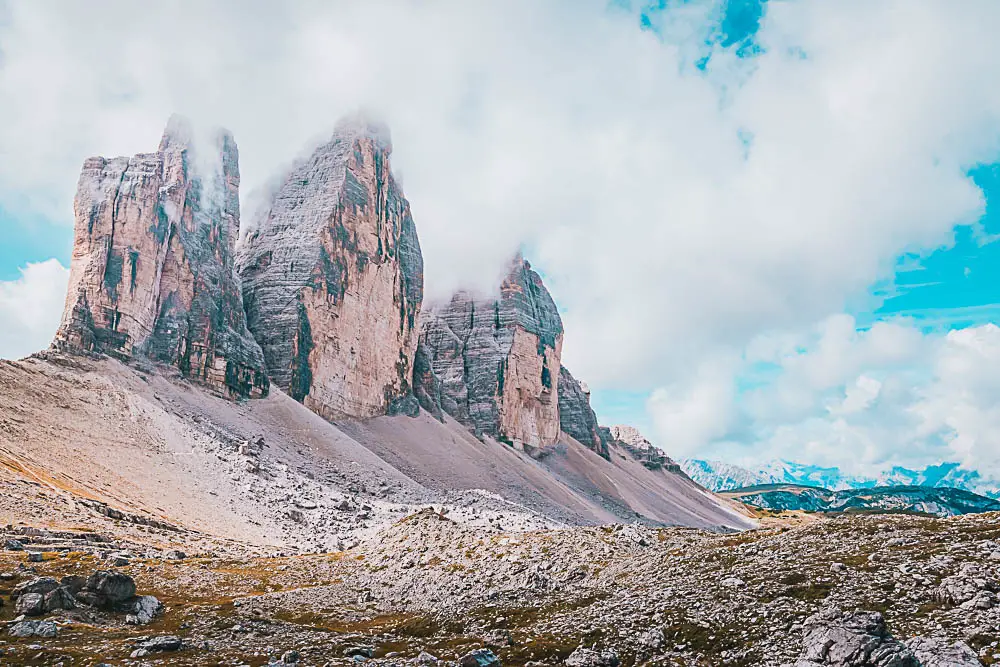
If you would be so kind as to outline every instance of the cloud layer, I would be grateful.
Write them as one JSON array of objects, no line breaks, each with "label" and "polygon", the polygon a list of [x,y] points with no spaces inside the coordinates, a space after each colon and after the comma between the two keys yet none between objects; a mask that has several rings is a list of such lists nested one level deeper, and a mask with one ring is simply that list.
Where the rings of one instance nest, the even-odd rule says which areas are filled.
[{"label": "cloud layer", "polygon": [[[661,435],[678,445],[677,454],[746,462],[780,459],[841,468],[845,473],[872,476],[896,464],[914,469],[948,460],[982,472],[987,479],[1000,482],[1000,329],[992,324],[927,335],[908,322],[881,323],[859,332],[852,317],[839,314],[798,335],[765,335],[755,340],[731,372],[711,378],[710,391],[696,385],[673,397],[659,391],[650,398],[650,409],[661,428]],[[739,394],[733,389],[741,382],[746,387]]]},{"label": "cloud layer", "polygon": [[[338,116],[364,106],[386,119],[393,129],[395,167],[412,204],[426,258],[428,292],[438,298],[461,286],[488,288],[513,249],[525,245],[565,312],[567,365],[595,387],[653,391],[650,407],[665,447],[695,448],[741,426],[728,406],[735,364],[752,341],[773,330],[808,331],[889,272],[898,253],[947,244],[956,224],[975,222],[983,208],[982,194],[965,175],[975,163],[996,159],[1000,129],[1000,44],[992,33],[1000,8],[994,0],[909,0],[771,3],[756,36],[761,54],[748,59],[706,41],[722,16],[716,1],[674,3],[652,19],[659,32],[639,30],[638,15],[600,1],[420,2],[354,3],[305,0],[281,4],[256,0],[146,2],[141,13],[127,0],[35,0],[0,4],[0,202],[9,209],[42,210],[67,221],[78,167],[88,154],[128,154],[153,148],[166,117],[174,111],[231,128],[240,144],[245,201],[280,168],[330,129]],[[763,410],[795,412],[795,395]],[[874,385],[861,383],[850,401],[863,402]]]}]

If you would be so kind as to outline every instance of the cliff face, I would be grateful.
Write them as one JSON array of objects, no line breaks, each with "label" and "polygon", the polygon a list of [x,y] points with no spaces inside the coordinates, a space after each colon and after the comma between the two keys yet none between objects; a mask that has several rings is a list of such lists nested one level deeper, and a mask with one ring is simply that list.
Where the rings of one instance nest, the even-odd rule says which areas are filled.
[{"label": "cliff face", "polygon": [[596,416],[590,405],[590,392],[585,383],[576,380],[566,367],[561,367],[558,396],[559,414],[561,429],[578,441],[608,460],[609,456],[606,432],[600,427]]},{"label": "cliff face", "polygon": [[272,381],[324,418],[365,418],[400,411],[412,414],[418,407],[410,389],[417,341],[416,327],[423,294],[423,263],[415,227],[408,204],[391,173],[389,161],[391,147],[386,129],[357,120],[341,122],[332,138],[291,170],[242,244],[238,261],[249,327],[260,344]]},{"label": "cliff face", "polygon": [[498,299],[475,299],[466,293],[457,293],[447,305],[430,310],[422,318],[417,371],[415,375],[416,393],[423,407],[434,414],[447,413],[479,435],[486,434],[498,439],[538,447],[556,443],[560,432],[558,403],[563,329],[557,309],[538,274],[519,256],[503,281]]},{"label": "cliff face", "polygon": [[266,396],[269,385],[260,348],[248,332],[234,270],[235,246],[239,231],[239,175],[237,147],[231,135],[220,131],[215,140],[213,159],[196,161],[191,128],[184,120],[174,116],[169,123],[157,152],[126,158],[91,157],[84,164],[74,204],[75,228],[70,280],[65,311],[53,345],[103,353],[126,359],[138,355],[176,366],[186,376],[202,382],[229,396]]}]

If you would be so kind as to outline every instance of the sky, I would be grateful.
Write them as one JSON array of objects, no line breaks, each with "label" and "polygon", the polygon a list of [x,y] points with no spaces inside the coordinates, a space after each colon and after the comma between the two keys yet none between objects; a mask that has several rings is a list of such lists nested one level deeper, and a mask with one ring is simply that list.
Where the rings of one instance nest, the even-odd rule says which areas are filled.
[{"label": "sky", "polygon": [[914,468],[949,460],[1000,478],[1000,286],[1000,45],[994,38],[1000,7],[994,0],[770,0],[677,0],[652,3],[593,0],[511,0],[503,3],[184,0],[144,3],[142,13],[125,0],[0,0],[0,357],[15,358],[46,346],[61,314],[72,241],[72,200],[80,166],[88,155],[128,155],[154,149],[168,116],[178,111],[203,126],[224,125],[241,147],[243,222],[250,225],[272,179],[329,132],[340,116],[361,110],[384,119],[393,130],[393,167],[411,204],[424,251],[428,300],[444,299],[459,287],[489,292],[510,255],[520,247],[543,275],[564,316],[566,367],[592,387],[594,405],[603,423],[634,423],[671,455],[749,462],[781,458],[867,473],[898,464]]}]

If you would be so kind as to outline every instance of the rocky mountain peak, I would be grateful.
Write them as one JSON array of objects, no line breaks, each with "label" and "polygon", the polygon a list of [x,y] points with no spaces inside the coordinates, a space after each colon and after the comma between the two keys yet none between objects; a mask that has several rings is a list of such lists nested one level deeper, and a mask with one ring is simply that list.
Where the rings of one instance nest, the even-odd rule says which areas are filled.
[{"label": "rocky mountain peak", "polygon": [[478,297],[466,292],[458,292],[449,303],[427,310],[422,319],[416,378],[418,398],[425,409],[436,414],[447,413],[476,433],[488,435],[503,441],[539,447],[556,443],[560,434],[558,401],[563,327],[556,306],[540,277],[519,254],[511,263],[496,297]]},{"label": "rocky mountain peak", "polygon": [[615,425],[610,427],[610,432],[613,438],[634,448],[644,450],[655,449],[654,445],[635,427],[627,425]]},{"label": "rocky mountain peak", "polygon": [[389,126],[377,118],[362,112],[340,118],[335,127],[334,137],[346,140],[366,139],[371,141],[381,150],[388,154],[392,152],[391,132]]},{"label": "rocky mountain peak", "polygon": [[[169,119],[162,135],[158,150],[161,153],[173,148],[184,150],[191,148],[194,141],[194,127],[190,120],[184,116],[177,114],[172,114]],[[219,134],[229,135],[228,131],[219,129]]]},{"label": "rocky mountain peak", "polygon": [[662,468],[672,472],[682,473],[681,467],[650,441],[636,428],[627,425],[616,425],[602,430],[606,431],[606,437],[615,444],[623,448],[649,468],[656,469]]},{"label": "rocky mountain peak", "polygon": [[391,145],[385,126],[355,116],[340,122],[330,139],[290,169],[244,240],[238,257],[249,327],[260,344],[272,380],[313,411],[327,418],[366,418],[398,411],[412,413],[418,409],[410,387],[417,341],[416,326],[423,296],[423,261],[411,210],[392,174],[389,160]]},{"label": "rocky mountain peak", "polygon": [[202,382],[228,395],[265,396],[269,386],[260,349],[248,331],[234,272],[234,249],[239,230],[239,183],[238,150],[231,136],[221,131],[217,157],[210,167],[193,162],[190,147],[193,134],[190,123],[177,115],[169,121],[158,151],[125,158],[90,157],[84,164],[74,204],[75,226],[70,282],[64,314],[54,344],[59,347],[101,352],[125,359],[140,355],[177,367],[183,375]]}]

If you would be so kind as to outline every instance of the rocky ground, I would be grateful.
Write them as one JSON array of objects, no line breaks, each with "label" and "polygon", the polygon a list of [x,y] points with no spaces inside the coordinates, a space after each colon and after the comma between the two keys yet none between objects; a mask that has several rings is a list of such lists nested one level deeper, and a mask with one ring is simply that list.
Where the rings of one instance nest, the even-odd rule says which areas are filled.
[{"label": "rocky ground", "polygon": [[[93,533],[7,528],[8,549],[0,553],[3,633],[0,658],[7,664],[122,665],[165,664],[195,665],[338,664],[365,662],[376,665],[461,661],[462,667],[488,667],[493,663],[609,667],[620,665],[841,665],[895,667],[994,664],[1000,660],[1000,580],[1000,515],[988,514],[942,519],[898,515],[854,516],[798,522],[769,517],[757,531],[723,534],[688,529],[615,526],[512,532],[460,524],[429,509],[400,520],[346,551],[290,556],[241,554],[237,543],[202,540],[186,554]],[[24,591],[44,590],[37,601]],[[135,582],[130,590],[119,574]]]}]

